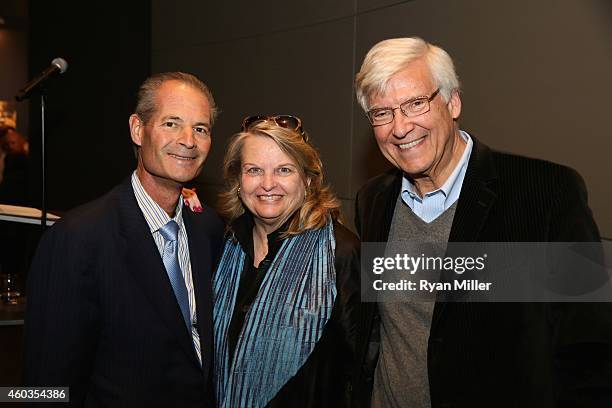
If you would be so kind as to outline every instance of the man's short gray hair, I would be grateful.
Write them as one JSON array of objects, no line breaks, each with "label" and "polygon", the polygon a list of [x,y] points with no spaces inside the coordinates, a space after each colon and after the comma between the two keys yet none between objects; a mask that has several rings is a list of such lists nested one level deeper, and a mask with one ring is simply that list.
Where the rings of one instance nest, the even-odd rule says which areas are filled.
[{"label": "man's short gray hair", "polygon": [[460,91],[459,80],[455,71],[453,62],[448,53],[441,48],[429,43],[417,37],[389,39],[382,41],[373,46],[367,54],[360,69],[355,78],[356,95],[359,103],[364,110],[368,112],[370,99],[373,95],[385,93],[387,84],[391,77],[405,68],[412,62],[424,58],[430,70],[434,84],[440,88],[440,92],[446,102],[448,102],[453,91]]},{"label": "man's short gray hair", "polygon": [[192,74],[181,72],[164,72],[152,75],[143,82],[138,91],[138,98],[135,112],[142,121],[146,123],[150,120],[157,108],[157,103],[156,96],[158,90],[164,82],[174,80],[186,84],[199,91],[207,98],[210,106],[210,125],[213,125],[218,114],[218,110],[211,92],[207,86],[200,80]]}]

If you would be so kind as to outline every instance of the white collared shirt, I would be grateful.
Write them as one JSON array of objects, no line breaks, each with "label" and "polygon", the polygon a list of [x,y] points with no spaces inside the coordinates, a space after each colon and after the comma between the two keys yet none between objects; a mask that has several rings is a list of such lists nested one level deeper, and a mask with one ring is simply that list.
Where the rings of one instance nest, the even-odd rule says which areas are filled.
[{"label": "white collared shirt", "polygon": [[[151,198],[142,185],[135,170],[131,179],[132,185],[136,199],[150,230],[161,257],[163,259],[163,254],[165,241],[159,230],[171,220],[167,213]],[[178,240],[178,253],[179,263],[183,276],[187,290],[188,295],[190,316],[193,323],[197,323],[196,314],[196,310],[195,293],[193,284],[187,233],[182,216],[183,206],[183,199],[181,194],[175,211],[175,215],[172,219],[179,225]],[[199,334],[196,328],[193,324],[191,330],[194,345],[198,359],[201,361],[201,354]]]},{"label": "white collared shirt", "polygon": [[411,181],[404,175],[402,179],[402,188],[401,192],[402,200],[412,209],[413,213],[425,222],[429,223],[436,219],[456,202],[459,197],[469,161],[473,145],[473,141],[467,132],[461,130],[460,134],[467,144],[460,160],[451,174],[440,188],[431,192],[424,194],[423,197],[419,197]]}]

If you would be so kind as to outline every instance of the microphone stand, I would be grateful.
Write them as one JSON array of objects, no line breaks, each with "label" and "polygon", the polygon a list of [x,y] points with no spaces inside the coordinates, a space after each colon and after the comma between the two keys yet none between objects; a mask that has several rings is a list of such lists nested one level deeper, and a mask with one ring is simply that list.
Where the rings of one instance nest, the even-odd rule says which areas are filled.
[{"label": "microphone stand", "polygon": [[44,92],[41,88],[40,96],[41,102],[40,101],[41,109],[41,232],[44,233],[47,227],[47,218],[46,195],[46,167],[45,154],[46,150],[45,141],[45,99]]},{"label": "microphone stand", "polygon": [[41,120],[41,218],[41,231],[44,232],[47,227],[47,214],[46,191],[46,155],[45,132],[45,91],[42,83],[49,77],[57,73],[64,73],[68,67],[68,63],[62,58],[59,57],[52,60],[51,65],[47,68],[38,76],[29,82],[25,87],[21,89],[15,97],[18,102],[28,98],[37,88],[40,92]]}]

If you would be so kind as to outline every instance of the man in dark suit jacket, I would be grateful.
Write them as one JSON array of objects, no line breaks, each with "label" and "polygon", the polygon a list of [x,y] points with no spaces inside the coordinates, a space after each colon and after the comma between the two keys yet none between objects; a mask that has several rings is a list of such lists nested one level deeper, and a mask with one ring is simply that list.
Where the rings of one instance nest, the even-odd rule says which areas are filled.
[{"label": "man in dark suit jacket", "polygon": [[[460,130],[456,122],[461,110],[459,85],[450,56],[443,50],[418,38],[401,38],[380,42],[369,51],[356,78],[357,96],[371,123],[380,149],[395,168],[367,182],[357,195],[356,223],[362,242],[426,241],[444,244],[451,242],[560,242],[599,241],[599,233],[588,207],[584,182],[574,170],[548,162],[493,151],[472,136]],[[584,303],[474,303],[416,302],[394,303],[368,303],[362,324],[362,366],[355,386],[357,403],[379,407],[471,407],[490,406],[501,407],[612,406],[612,312],[608,304]]]},{"label": "man in dark suit jacket", "polygon": [[[182,205],[181,187],[199,174],[210,148],[210,134],[216,111],[211,93],[201,81],[189,74],[173,72],[153,75],[141,85],[136,113],[130,117],[130,131],[138,156],[137,170],[131,176],[104,196],[71,212],[58,222],[43,236],[29,274],[25,340],[25,384],[31,386],[66,386],[70,388],[70,403],[74,406],[163,406],[200,407],[214,404],[209,382],[212,359],[212,319],[211,274],[222,243],[223,224],[216,214],[206,206],[199,213]],[[171,224],[178,227],[174,238],[164,235],[164,228]],[[176,274],[172,275],[170,265],[177,265]]]}]

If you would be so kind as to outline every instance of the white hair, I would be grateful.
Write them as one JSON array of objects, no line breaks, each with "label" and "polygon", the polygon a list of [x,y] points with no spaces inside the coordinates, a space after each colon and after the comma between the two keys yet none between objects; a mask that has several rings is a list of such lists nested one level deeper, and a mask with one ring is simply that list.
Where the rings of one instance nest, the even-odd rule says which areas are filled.
[{"label": "white hair", "polygon": [[440,88],[440,92],[445,101],[448,102],[453,91],[460,91],[459,80],[455,71],[453,62],[448,53],[441,48],[429,43],[418,37],[403,38],[388,39],[378,43],[372,47],[365,57],[361,67],[355,78],[355,83],[357,99],[364,111],[368,111],[370,98],[376,94],[384,94],[388,82],[393,75],[406,68],[411,62],[424,58],[429,68],[434,84]]}]

